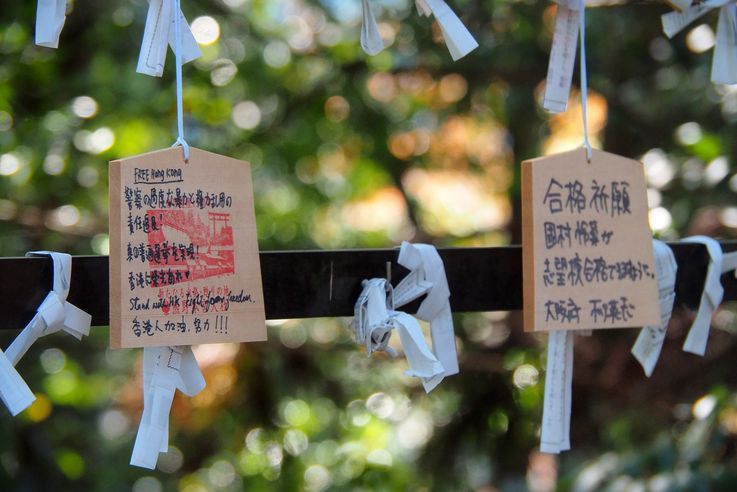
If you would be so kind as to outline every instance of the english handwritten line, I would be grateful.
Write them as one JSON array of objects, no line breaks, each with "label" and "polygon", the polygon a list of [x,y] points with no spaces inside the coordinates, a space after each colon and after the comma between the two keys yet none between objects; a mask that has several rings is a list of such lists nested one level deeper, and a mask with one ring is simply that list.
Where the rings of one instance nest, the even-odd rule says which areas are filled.
[{"label": "english handwritten line", "polygon": [[134,179],[134,184],[166,184],[183,183],[184,179],[180,177],[181,178],[168,180],[160,181],[158,180],[154,181]]}]

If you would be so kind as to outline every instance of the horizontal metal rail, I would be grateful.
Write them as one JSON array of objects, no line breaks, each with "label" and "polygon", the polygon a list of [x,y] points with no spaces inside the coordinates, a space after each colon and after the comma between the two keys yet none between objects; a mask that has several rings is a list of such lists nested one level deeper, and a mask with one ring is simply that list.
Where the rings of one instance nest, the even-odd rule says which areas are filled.
[{"label": "horizontal metal rail", "polygon": [[[393,283],[398,282],[408,271],[396,263],[399,249],[372,249],[365,250],[277,251],[260,253],[264,298],[267,319],[277,319],[352,316],[354,303],[360,293],[362,280],[375,277],[386,277],[389,263]],[[451,294],[451,308],[455,312],[509,311],[522,309],[522,248],[518,246],[479,248],[448,248],[438,250],[444,262]],[[0,259],[0,329],[20,329],[31,319],[40,303],[52,287],[52,263],[49,257],[13,257]],[[109,323],[108,256],[74,256],[71,287],[68,300],[92,315],[94,326],[105,326]],[[709,258],[705,247],[699,244],[671,243],[678,265],[676,288],[676,303],[694,307],[698,305],[704,284]],[[722,276],[726,300],[737,300],[737,279],[731,274]],[[737,242],[721,242],[724,252],[737,250]]]}]

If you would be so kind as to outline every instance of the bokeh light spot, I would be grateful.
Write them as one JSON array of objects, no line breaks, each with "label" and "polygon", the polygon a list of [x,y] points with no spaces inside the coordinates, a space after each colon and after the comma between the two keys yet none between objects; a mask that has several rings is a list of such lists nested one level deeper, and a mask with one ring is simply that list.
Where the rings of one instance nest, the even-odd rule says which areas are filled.
[{"label": "bokeh light spot", "polygon": [[93,117],[97,114],[99,107],[97,101],[93,98],[89,96],[78,96],[72,102],[72,112],[77,116],[81,118],[88,119]]},{"label": "bokeh light spot", "polygon": [[689,32],[686,38],[686,44],[689,49],[690,50],[695,53],[702,53],[712,48],[715,44],[715,36],[714,32],[710,26],[706,24],[700,24]]},{"label": "bokeh light spot", "polygon": [[201,16],[196,18],[195,18],[191,25],[191,31],[197,43],[204,46],[212,45],[220,38],[220,26],[216,20],[209,16]]}]

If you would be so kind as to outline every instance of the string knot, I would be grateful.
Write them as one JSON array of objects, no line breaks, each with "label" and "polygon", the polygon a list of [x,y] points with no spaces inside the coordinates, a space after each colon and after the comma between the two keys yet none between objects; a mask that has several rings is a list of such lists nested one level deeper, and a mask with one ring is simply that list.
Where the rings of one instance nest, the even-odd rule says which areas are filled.
[{"label": "string knot", "polygon": [[184,138],[180,136],[176,140],[172,146],[172,147],[181,146],[183,150],[183,154],[184,162],[188,162],[189,158],[189,145]]}]

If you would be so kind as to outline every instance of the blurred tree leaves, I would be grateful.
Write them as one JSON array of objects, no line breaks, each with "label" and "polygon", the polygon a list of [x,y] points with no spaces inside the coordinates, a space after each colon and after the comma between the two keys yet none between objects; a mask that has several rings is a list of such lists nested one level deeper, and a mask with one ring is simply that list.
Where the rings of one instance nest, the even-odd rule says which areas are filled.
[{"label": "blurred tree leaves", "polygon": [[[36,404],[16,419],[0,418],[0,481],[13,490],[232,490],[552,490],[556,485],[563,490],[730,490],[734,488],[735,378],[728,370],[736,354],[734,314],[726,310],[716,318],[713,348],[702,361],[679,353],[677,343],[687,327],[688,314],[677,314],[660,365],[648,382],[627,353],[635,333],[605,333],[577,342],[572,452],[558,460],[536,453],[544,378],[540,339],[521,332],[518,314],[490,313],[455,316],[463,369],[429,396],[403,373],[405,361],[366,357],[353,345],[345,319],[270,322],[270,343],[244,346],[206,346],[197,350],[209,387],[193,400],[177,397],[172,413],[171,451],[160,458],[157,472],[127,466],[141,408],[139,351],[108,351],[106,329],[97,329],[82,344],[58,334],[38,341],[18,367],[38,396]],[[551,149],[581,145],[580,106],[574,96],[567,114],[548,118],[537,104],[544,82],[554,9],[544,1],[458,0],[452,2],[482,47],[453,64],[432,20],[419,17],[408,0],[377,0],[377,15],[391,47],[374,58],[365,57],[358,44],[361,3],[354,0],[184,0],[187,20],[210,33],[202,58],[184,67],[186,127],[190,144],[252,162],[261,249],[383,247],[408,239],[448,246],[500,245],[519,241],[517,162]],[[54,249],[79,254],[107,254],[107,160],[171,145],[176,131],[172,56],[161,80],[134,73],[147,5],[144,0],[74,0],[57,51],[32,45],[35,3],[6,0],[0,21],[0,254],[16,256],[33,249]],[[737,93],[733,87],[713,87],[708,80],[710,54],[690,50],[691,29],[669,42],[660,34],[660,5],[634,5],[589,10],[588,46],[592,135],[605,149],[643,160],[647,171],[653,230],[666,239],[694,232],[733,238],[737,224],[734,127],[737,117]]]}]

